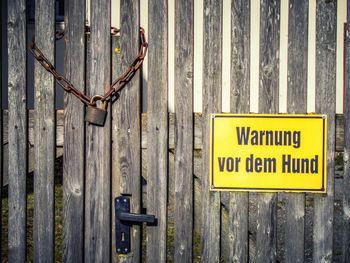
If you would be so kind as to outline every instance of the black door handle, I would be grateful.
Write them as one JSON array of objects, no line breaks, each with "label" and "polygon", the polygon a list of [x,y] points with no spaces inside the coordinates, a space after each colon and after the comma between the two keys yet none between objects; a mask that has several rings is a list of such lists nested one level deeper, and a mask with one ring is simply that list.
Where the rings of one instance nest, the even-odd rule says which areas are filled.
[{"label": "black door handle", "polygon": [[153,215],[140,214],[130,213],[130,198],[127,196],[120,196],[115,199],[115,208],[116,246],[116,250],[118,254],[127,254],[131,252],[130,232],[130,228],[132,225],[144,222],[151,223],[155,223],[155,216]]}]

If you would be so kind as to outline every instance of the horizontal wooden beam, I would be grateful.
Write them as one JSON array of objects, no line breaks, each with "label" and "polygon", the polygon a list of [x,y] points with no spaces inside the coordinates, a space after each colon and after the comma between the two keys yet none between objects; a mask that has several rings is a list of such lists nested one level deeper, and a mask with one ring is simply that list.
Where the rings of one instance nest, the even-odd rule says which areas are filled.
[{"label": "horizontal wooden beam", "polygon": [[[336,152],[344,152],[344,114],[336,114]],[[202,149],[202,113],[194,113],[194,149],[198,150]],[[56,147],[63,147],[64,134],[64,121],[63,110],[57,110],[56,119],[57,123],[56,140]],[[174,149],[174,133],[175,113],[169,113],[169,149]],[[147,113],[142,113],[142,149],[147,149]],[[34,147],[34,111],[30,110],[29,113],[29,146]],[[5,109],[3,119],[4,117],[4,134],[3,143],[6,151],[6,145],[8,142],[8,111]]]},{"label": "horizontal wooden beam", "polygon": [[[61,157],[63,154],[64,130],[64,114],[63,110],[58,110],[56,113],[56,157]],[[34,110],[29,110],[29,120],[28,149],[29,153],[28,160],[28,172],[32,172],[34,167]],[[336,152],[344,152],[344,114],[336,114]],[[194,150],[202,150],[202,113],[194,113]],[[3,138],[4,164],[8,162],[8,111],[5,109],[3,116],[4,137]],[[169,150],[174,150],[174,133],[175,113],[169,113]],[[142,140],[141,149],[147,149],[147,113],[142,113]],[[8,166],[4,165],[3,178],[3,185],[7,185],[8,181]]]}]

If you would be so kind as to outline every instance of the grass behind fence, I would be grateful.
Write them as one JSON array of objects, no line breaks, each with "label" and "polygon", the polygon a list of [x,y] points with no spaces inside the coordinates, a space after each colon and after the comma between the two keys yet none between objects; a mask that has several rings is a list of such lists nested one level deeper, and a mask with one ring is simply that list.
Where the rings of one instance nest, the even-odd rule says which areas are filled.
[{"label": "grass behind fence", "polygon": [[[55,262],[62,262],[62,241],[63,235],[62,231],[63,227],[62,225],[63,203],[62,168],[62,157],[56,159],[55,168]],[[34,201],[33,184],[34,182],[33,173],[30,173],[27,178],[27,262],[33,262],[34,246],[33,242],[34,214]],[[6,185],[3,190],[2,201],[2,245],[1,254],[2,262],[8,262],[8,190]]]},{"label": "grass behind fence", "polygon": [[[56,158],[55,171],[55,262],[62,262],[62,249],[63,227],[62,223],[63,209],[62,163],[62,157],[57,159]],[[33,262],[33,227],[34,205],[33,182],[33,173],[30,173],[27,182],[27,262]],[[8,194],[7,187],[4,187],[2,195],[2,247],[1,254],[2,262],[8,262]],[[174,262],[174,221],[172,208],[173,208],[170,202],[168,215],[167,242],[167,262]],[[193,262],[201,262],[200,251],[200,235],[195,232],[193,239]],[[336,228],[340,228],[341,224],[340,220],[342,212],[341,201],[335,201],[335,220]],[[337,170],[343,171],[343,154],[338,154],[335,159],[335,163]],[[335,245],[334,252],[335,258],[340,258],[340,240],[335,239]],[[308,195],[306,199],[306,210],[312,210],[313,204],[313,195]],[[144,228],[143,237],[143,262],[146,262],[146,232]],[[310,247],[306,252],[306,262],[310,262],[312,259],[312,248]],[[336,236],[339,237],[340,229],[336,230]],[[285,206],[284,202],[279,204]]]},{"label": "grass behind fence", "polygon": [[[55,168],[55,262],[62,262],[62,251],[63,227],[62,223],[63,219],[63,193],[62,168],[63,166],[62,157],[56,159]],[[27,262],[33,262],[34,248],[33,240],[34,216],[34,201],[33,184],[34,182],[33,173],[29,173],[27,180]],[[5,186],[2,195],[2,238],[1,255],[2,263],[8,262],[8,191],[7,186]],[[174,262],[174,220],[171,212],[168,222],[167,243],[167,262]],[[200,262],[200,237],[198,233],[195,233],[193,240],[194,251],[193,258],[194,262]],[[146,253],[146,231],[143,232],[143,252]],[[145,255],[143,255],[144,261],[145,263]],[[169,209],[173,209],[173,207],[169,207]]]}]

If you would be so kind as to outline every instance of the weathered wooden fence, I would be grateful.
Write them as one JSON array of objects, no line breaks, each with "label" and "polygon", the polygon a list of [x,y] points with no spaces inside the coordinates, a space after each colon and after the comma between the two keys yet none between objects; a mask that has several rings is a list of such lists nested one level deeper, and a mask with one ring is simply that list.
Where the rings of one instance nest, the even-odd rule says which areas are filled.
[{"label": "weathered wooden fence", "polygon": [[[344,178],[338,193],[342,198],[342,230],[335,231],[334,223],[336,126],[335,102],[336,48],[336,1],[316,0],[316,112],[328,115],[327,178],[327,194],[223,193],[209,191],[209,114],[222,110],[222,24],[231,22],[231,70],[230,109],[232,113],[250,113],[250,96],[259,96],[259,113],[279,113],[279,70],[281,1],[260,0],[260,57],[254,62],[259,64],[259,93],[250,93],[250,63],[252,63],[250,45],[251,1],[239,0],[231,2],[231,21],[222,21],[223,1],[203,0],[203,83],[202,114],[193,114],[194,20],[194,1],[175,0],[175,113],[168,114],[168,1],[148,0],[148,82],[143,84],[139,70],[108,108],[108,116],[103,128],[84,123],[84,106],[72,94],[65,94],[63,153],[63,227],[62,260],[66,262],[164,262],[173,260],[180,262],[274,262],[278,261],[293,262],[328,262],[335,261],[350,262],[350,210],[349,139],[346,135],[350,133],[350,77],[345,78],[344,128],[339,124],[336,129],[344,131]],[[53,262],[55,253],[54,233],[54,166],[56,151],[56,124],[54,77],[35,62],[35,95],[34,126],[29,122],[26,100],[26,0],[8,1],[8,86],[9,90],[8,131],[8,262],[26,262],[26,186],[30,148],[34,141],[34,262]],[[120,36],[110,37],[110,0],[91,1],[91,33],[88,38],[85,33],[85,0],[70,0],[65,2],[65,75],[75,86],[89,95],[104,94],[113,79],[121,75],[139,50],[140,4],[138,0],[120,0]],[[288,113],[303,114],[307,112],[308,27],[309,3],[303,0],[289,0],[287,108]],[[136,225],[131,228],[132,253],[118,256],[116,252],[114,198],[120,195],[131,196],[133,213],[147,212],[157,218],[156,225]],[[53,61],[55,49],[55,0],[35,0],[35,28],[36,42],[47,58]],[[350,27],[346,26],[346,73],[350,72]],[[142,86],[147,84],[147,114],[141,115]],[[335,239],[340,240],[340,254],[335,248]],[[31,126],[34,137],[28,136]]]}]

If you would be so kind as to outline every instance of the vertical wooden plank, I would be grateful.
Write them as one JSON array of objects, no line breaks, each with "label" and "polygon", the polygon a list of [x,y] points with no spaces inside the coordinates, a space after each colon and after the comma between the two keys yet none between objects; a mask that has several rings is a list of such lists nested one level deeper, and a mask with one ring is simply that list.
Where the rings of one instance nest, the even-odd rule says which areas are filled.
[{"label": "vertical wooden plank", "polygon": [[[0,218],[2,218],[2,189],[4,177],[4,163],[5,163],[3,159],[4,158],[3,151],[3,129],[4,123],[3,125],[4,120],[2,106],[2,87],[3,89],[2,80],[3,80],[2,71],[3,66],[2,65],[2,59],[0,61],[0,143],[0,196]],[[4,34],[3,27],[6,15],[3,15],[4,10],[5,12],[6,1],[0,3],[0,35]],[[3,244],[2,243],[2,220],[0,220],[0,250],[2,251]],[[2,58],[3,56],[2,47],[3,49],[2,39],[1,37],[0,42],[0,57]],[[2,261],[2,257],[0,254],[0,262]],[[5,6],[2,5],[4,4]],[[7,9],[6,12],[7,14]]]},{"label": "vertical wooden plank", "polygon": [[316,112],[320,114],[327,114],[328,121],[327,126],[327,194],[319,194],[315,195],[314,206],[315,204],[313,231],[313,262],[332,262],[333,236],[333,219],[334,185],[334,170],[335,136],[335,102],[336,98],[335,94],[336,82],[336,14],[336,1],[330,1],[318,0],[316,4],[316,96]]},{"label": "vertical wooden plank", "polygon": [[[54,80],[53,76],[46,71],[38,62],[35,62],[34,82],[35,94],[35,127],[34,142],[35,146],[34,177],[34,262],[54,262],[54,172],[55,150],[55,103]],[[41,50],[48,60],[54,64],[55,40],[55,1],[36,0],[35,5],[35,28],[36,44]]]},{"label": "vertical wooden plank", "polygon": [[[121,138],[120,130],[122,126],[120,124],[122,115],[119,115],[120,109],[120,103],[118,100],[111,105],[112,121],[111,125],[112,133],[112,172],[112,201],[121,194],[121,180],[123,180],[122,173],[121,165],[120,152],[125,151],[119,144],[122,143]],[[121,66],[121,62],[120,51],[120,35],[112,37],[111,47],[112,59],[112,79],[116,78],[122,74]],[[115,213],[115,209],[112,209],[112,248],[111,246],[112,254],[112,262],[117,263],[119,260],[116,251]],[[124,178],[128,176],[129,172],[124,176]],[[129,166],[125,167],[129,170]]]},{"label": "vertical wooden plank", "polygon": [[289,0],[289,13],[288,36],[288,80],[287,99],[288,97],[287,108],[288,112],[292,114],[305,114],[307,111],[307,68],[308,36],[308,1],[296,0]]},{"label": "vertical wooden plank", "polygon": [[8,258],[9,262],[26,262],[26,185],[27,163],[27,132],[26,71],[26,1],[8,1],[8,55],[8,73],[8,104],[9,108],[8,125],[9,160],[8,171],[9,178],[8,199],[9,214],[8,223],[8,248],[9,253]]},{"label": "vertical wooden plank", "polygon": [[231,113],[249,113],[250,107],[250,7],[250,2],[241,0],[237,1],[232,0],[231,9],[231,61],[232,59],[231,68]]},{"label": "vertical wooden plank", "polygon": [[[110,120],[111,114],[109,110],[104,127],[87,124],[86,131],[86,161],[85,168],[86,177],[85,190],[85,247],[84,261],[89,262],[110,262],[110,223],[111,195],[110,154],[111,150],[110,125]],[[89,82],[87,88],[87,94],[93,96],[96,94],[103,94],[110,89],[111,78],[110,65],[110,51],[111,46],[110,29],[110,0],[105,0],[101,1],[91,1],[91,15],[90,58],[89,65]]]},{"label": "vertical wooden plank", "polygon": [[167,224],[167,186],[168,152],[168,125],[167,96],[168,80],[167,75],[168,65],[167,58],[168,20],[167,22],[168,8],[167,1],[156,0],[154,1],[149,1],[148,13],[149,37],[148,68],[148,95],[147,99],[148,111],[148,154],[147,185],[147,210],[149,214],[154,214],[157,219],[157,225],[147,227],[147,262],[166,262],[166,240],[167,232],[166,228]]},{"label": "vertical wooden plank", "polygon": [[194,17],[194,1],[183,0],[175,2],[175,100],[175,214],[175,226],[175,254],[174,258],[179,262],[192,262],[192,256],[193,210],[193,66],[194,44],[194,25],[193,21]]},{"label": "vertical wooden plank", "polygon": [[[342,262],[346,262],[350,261],[350,140],[349,136],[344,136],[344,153],[343,157],[344,163],[344,175],[342,191],[343,195],[343,223],[344,225],[342,241]],[[344,93],[344,134],[350,134],[350,0],[347,0],[347,22],[345,26],[345,39],[344,62],[345,67],[344,78],[344,84],[345,88]]]},{"label": "vertical wooden plank", "polygon": [[[278,113],[279,65],[279,46],[280,12],[280,0],[263,0],[261,3],[260,26],[260,71],[259,76],[260,80],[259,95],[259,112],[269,114]],[[257,233],[257,247],[256,258],[257,262],[276,262],[276,251],[277,237],[276,233],[277,221],[277,193],[258,193],[258,200]]]},{"label": "vertical wooden plank", "polygon": [[[118,100],[112,106],[113,110],[112,133],[113,144],[112,149],[113,162],[112,166],[113,194],[113,199],[121,194],[131,195],[132,213],[141,213],[141,130],[140,132],[141,114],[140,73],[138,70],[132,79],[120,93]],[[135,0],[131,1],[122,0],[120,7],[120,18],[121,36],[118,40],[113,37],[113,54],[112,58],[113,64],[113,80],[121,75],[129,66],[131,61],[135,58],[139,51],[140,35],[139,1]],[[119,257],[120,262],[140,262],[141,256],[141,230],[140,226],[134,225],[131,230],[131,253]],[[112,250],[113,256],[113,261],[117,262],[115,242],[114,240]],[[115,52],[115,48],[120,48],[120,54]],[[122,254],[126,251],[119,251],[118,254]],[[113,239],[115,239],[115,233],[113,232]]]},{"label": "vertical wooden plank", "polygon": [[[63,180],[63,234],[62,253],[64,262],[83,262],[84,240],[84,141],[85,143],[84,132],[85,127],[84,120],[84,105],[75,97],[68,93],[64,93],[64,129]],[[66,44],[65,53],[65,77],[70,80],[77,89],[84,91],[85,85],[85,0],[71,0],[65,2],[65,40]]]},{"label": "vertical wooden plank", "polygon": [[[4,122],[2,106],[2,87],[3,89],[2,80],[3,80],[2,73],[2,60],[0,60],[0,143],[0,195],[0,217],[1,219],[3,214],[2,211],[2,189],[4,177],[4,163],[5,163],[3,159],[4,158],[3,151],[3,126],[4,126],[3,122]],[[0,4],[0,15],[1,13],[0,22],[0,35],[2,36],[4,32],[2,27],[3,27],[5,19],[3,14],[3,10],[5,9],[2,2]],[[0,220],[0,250],[2,251],[3,244],[2,243],[2,220]],[[2,49],[3,47],[2,42],[2,38],[1,37],[0,43],[0,56],[2,59],[3,55]],[[2,261],[2,257],[0,254],[0,262]],[[8,2],[4,1],[4,5]]]},{"label": "vertical wooden plank", "polygon": [[213,113],[221,112],[222,68],[222,1],[204,0],[204,16],[203,27],[204,31],[203,46],[203,136],[203,143],[202,166],[203,171],[202,178],[202,217],[201,240],[201,260],[204,262],[219,262],[220,258],[220,192],[210,192],[209,177],[209,172],[210,146],[209,140],[210,130],[210,114]]},{"label": "vertical wooden plank", "polygon": [[278,113],[279,79],[279,43],[280,21],[280,1],[276,0],[270,1],[266,0],[262,0],[260,8],[260,59],[259,80],[260,78],[259,99],[259,112],[269,114]]},{"label": "vertical wooden plank", "polygon": [[[308,33],[308,1],[300,0],[289,0],[289,17],[288,32],[289,36],[288,41],[288,63],[287,112],[293,114],[305,114],[307,111],[307,59]],[[286,236],[285,240],[286,262],[304,262],[304,243],[305,203],[305,194],[287,194],[286,195]]]},{"label": "vertical wooden plank", "polygon": [[[343,231],[342,250],[342,262],[350,262],[350,154],[350,140],[349,136],[344,136],[344,170],[343,193],[343,219],[344,227]],[[345,83],[344,118],[344,134],[350,134],[350,25],[348,22],[346,25],[346,35],[345,58]],[[348,7],[350,10],[349,2],[348,0]],[[350,13],[348,13],[348,18],[350,15]]]},{"label": "vertical wooden plank", "polygon": [[[239,1],[232,1],[231,10],[231,62],[231,113],[249,113],[250,107],[250,35],[250,1],[241,0]],[[230,248],[230,262],[248,262],[248,193],[241,192],[243,193],[230,193],[229,219],[230,225],[229,224]]]}]

